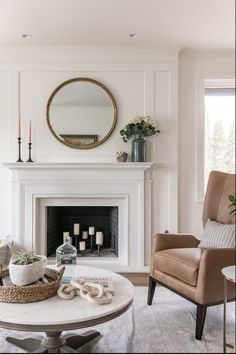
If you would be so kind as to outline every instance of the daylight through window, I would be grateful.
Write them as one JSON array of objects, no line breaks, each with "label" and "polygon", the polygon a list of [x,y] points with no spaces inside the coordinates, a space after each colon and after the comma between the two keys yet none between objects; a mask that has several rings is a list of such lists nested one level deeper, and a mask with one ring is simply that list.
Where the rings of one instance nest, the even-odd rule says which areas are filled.
[{"label": "daylight through window", "polygon": [[205,140],[204,163],[204,186],[206,187],[208,176],[211,170],[217,170],[230,173],[235,173],[235,88],[231,87],[209,87],[205,86]]}]

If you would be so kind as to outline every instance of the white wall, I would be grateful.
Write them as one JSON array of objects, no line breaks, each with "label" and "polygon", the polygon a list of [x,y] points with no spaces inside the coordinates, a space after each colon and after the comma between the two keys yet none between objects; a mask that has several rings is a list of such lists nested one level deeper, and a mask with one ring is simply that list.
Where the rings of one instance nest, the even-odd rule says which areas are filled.
[{"label": "white wall", "polygon": [[221,79],[224,78],[235,78],[234,72],[235,60],[234,51],[183,51],[180,56],[179,67],[179,226],[181,232],[189,232],[201,237],[203,229],[202,224],[202,213],[204,197],[203,190],[203,161],[204,141],[203,137],[204,109],[204,79],[211,78]]},{"label": "white wall", "polygon": [[[130,117],[136,114],[146,114],[153,115],[157,120],[161,133],[148,140],[148,161],[163,162],[163,168],[155,171],[153,177],[154,203],[151,207],[153,215],[152,233],[166,230],[177,231],[177,168],[178,162],[177,135],[177,117],[178,49],[154,50],[150,49],[106,48],[65,48],[51,47],[29,48],[9,47],[0,49],[0,162],[15,162],[17,158],[17,136],[18,118],[20,113],[22,124],[22,154],[23,160],[27,159],[27,149],[29,120],[32,119],[32,157],[35,162],[68,162],[73,161],[80,162],[104,162],[115,161],[115,152],[122,150],[130,152],[130,143],[126,144],[122,141],[119,131],[127,122]],[[57,141],[49,130],[46,121],[46,107],[47,101],[53,90],[64,81],[80,76],[93,78],[105,84],[115,97],[118,108],[118,121],[114,132],[106,142],[94,149],[84,150],[71,149]],[[0,236],[7,233],[11,233],[10,226],[11,209],[9,204],[10,182],[10,176],[9,171],[0,166]]]}]

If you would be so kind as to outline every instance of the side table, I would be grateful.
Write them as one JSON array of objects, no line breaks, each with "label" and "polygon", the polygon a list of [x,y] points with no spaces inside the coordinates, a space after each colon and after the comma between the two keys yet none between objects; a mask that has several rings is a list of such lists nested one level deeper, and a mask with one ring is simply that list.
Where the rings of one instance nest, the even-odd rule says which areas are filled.
[{"label": "side table", "polygon": [[226,352],[227,347],[230,348],[234,348],[234,354],[236,345],[234,342],[234,345],[227,343],[226,334],[226,328],[227,308],[227,292],[228,282],[236,283],[236,274],[235,276],[236,270],[236,266],[228,266],[230,267],[226,267],[221,270],[222,273],[224,278],[224,312],[223,331],[223,352],[226,353],[227,351]]}]

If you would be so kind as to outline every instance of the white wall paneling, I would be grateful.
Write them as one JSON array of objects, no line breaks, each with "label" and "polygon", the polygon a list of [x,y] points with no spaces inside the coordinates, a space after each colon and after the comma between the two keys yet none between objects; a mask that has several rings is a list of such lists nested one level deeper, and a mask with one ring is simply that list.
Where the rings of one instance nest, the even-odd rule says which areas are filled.
[{"label": "white wall paneling", "polygon": [[180,100],[179,111],[179,212],[179,224],[181,232],[189,232],[201,237],[203,229],[202,224],[202,212],[204,197],[203,173],[204,163],[204,116],[205,112],[204,103],[204,79],[227,79],[235,77],[234,69],[235,63],[234,51],[212,51],[205,52],[185,51],[180,58],[180,77],[179,96]]},{"label": "white wall paneling", "polygon": [[[124,127],[130,117],[137,114],[145,114],[154,115],[158,122],[161,133],[148,139],[148,160],[164,164],[166,167],[155,172],[152,177],[152,181],[155,191],[153,197],[155,201],[144,206],[150,219],[149,235],[163,230],[177,231],[178,227],[177,218],[177,167],[178,163],[177,124],[177,101],[178,75],[177,70],[178,56],[178,48],[166,50],[136,49],[121,48],[117,49],[107,48],[39,48],[0,48],[0,73],[2,73],[0,84],[5,89],[0,91],[0,99],[4,101],[4,111],[0,121],[0,136],[4,138],[4,143],[0,150],[0,162],[15,162],[17,158],[17,131],[19,112],[19,106],[22,124],[22,156],[25,161],[28,156],[27,144],[28,138],[29,120],[32,120],[32,157],[34,161],[39,163],[50,162],[75,162],[79,163],[90,162],[115,162],[115,152],[122,150],[130,153],[131,147],[129,141],[126,145],[122,140],[119,131]],[[105,84],[115,97],[118,108],[118,120],[116,128],[108,140],[94,149],[84,150],[71,149],[57,141],[49,130],[46,121],[46,104],[51,93],[62,81],[81,76],[93,78]],[[10,179],[9,172],[1,168],[0,172],[1,190],[1,198],[9,201]],[[12,212],[8,209],[4,210],[5,216],[0,225],[0,235],[4,232],[12,233],[8,220],[13,218]],[[151,240],[147,239],[143,250],[147,266],[149,262]]]}]

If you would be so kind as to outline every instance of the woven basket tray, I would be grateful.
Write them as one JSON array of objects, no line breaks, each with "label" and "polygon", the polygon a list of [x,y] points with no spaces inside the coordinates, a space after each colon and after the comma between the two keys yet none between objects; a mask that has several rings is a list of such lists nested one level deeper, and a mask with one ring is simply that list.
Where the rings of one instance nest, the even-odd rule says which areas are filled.
[{"label": "woven basket tray", "polygon": [[[45,284],[40,285],[36,284],[35,285],[19,286],[4,286],[0,285],[0,298],[0,302],[17,303],[29,303],[41,301],[55,296],[60,285],[60,282],[65,268],[63,268],[59,271],[54,270],[47,267],[45,273],[45,278],[50,282]],[[5,276],[9,275],[9,269],[0,270],[0,283],[1,285],[1,278]]]}]

